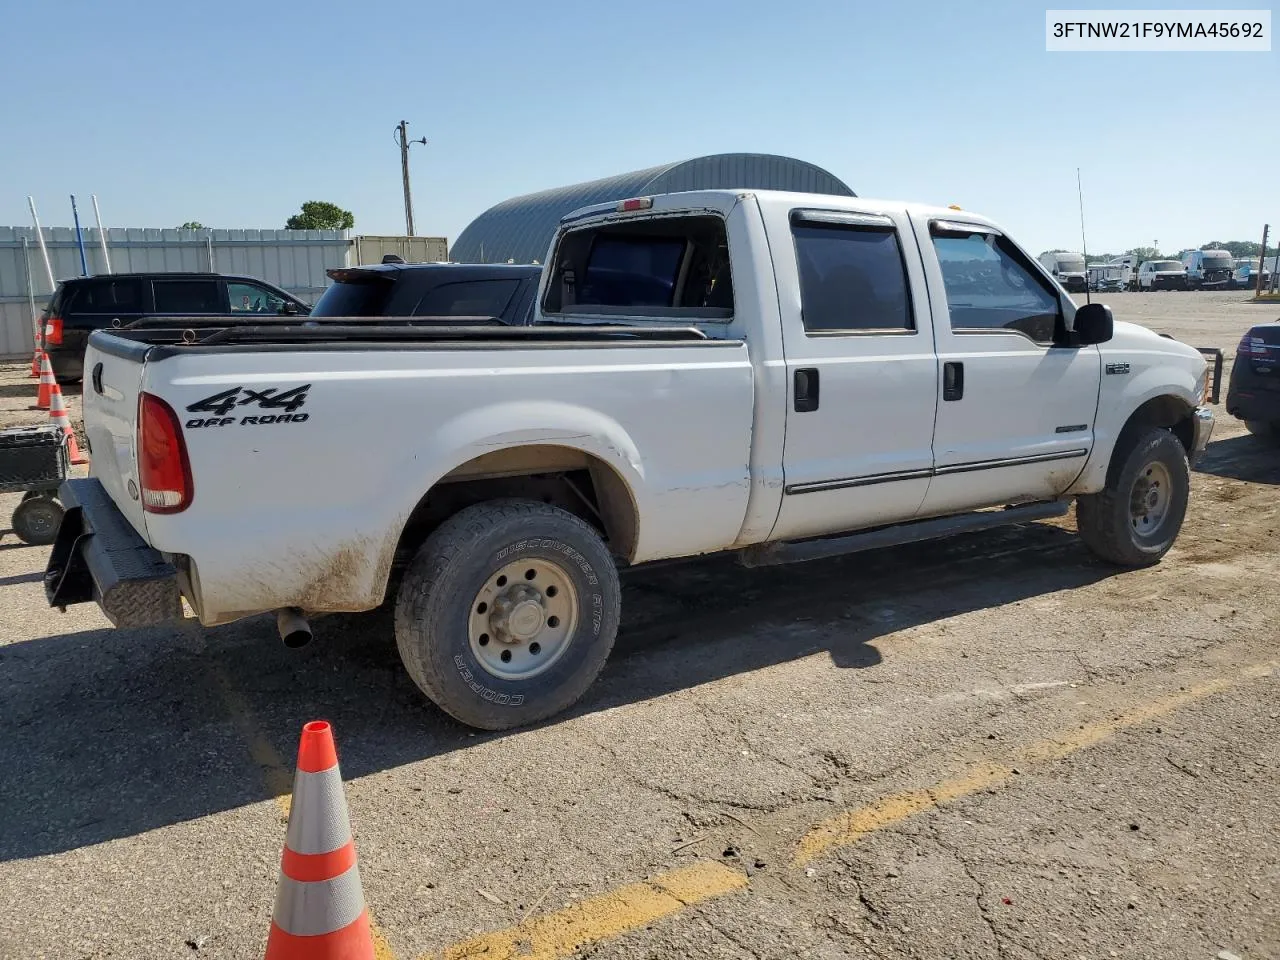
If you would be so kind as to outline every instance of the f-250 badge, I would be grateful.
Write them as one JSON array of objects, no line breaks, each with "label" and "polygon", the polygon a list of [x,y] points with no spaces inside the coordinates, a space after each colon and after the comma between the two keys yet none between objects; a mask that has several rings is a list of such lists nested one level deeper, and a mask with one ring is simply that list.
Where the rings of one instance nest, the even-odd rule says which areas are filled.
[{"label": "f-250 badge", "polygon": [[[212,414],[213,416],[188,419],[184,425],[188,429],[242,425],[264,425],[307,422],[309,414],[295,412],[305,404],[311,384],[280,391],[278,387],[257,390],[240,387],[228,389],[186,406],[187,412]],[[230,416],[235,409],[254,404],[261,410],[278,410],[282,412],[245,416]]]}]

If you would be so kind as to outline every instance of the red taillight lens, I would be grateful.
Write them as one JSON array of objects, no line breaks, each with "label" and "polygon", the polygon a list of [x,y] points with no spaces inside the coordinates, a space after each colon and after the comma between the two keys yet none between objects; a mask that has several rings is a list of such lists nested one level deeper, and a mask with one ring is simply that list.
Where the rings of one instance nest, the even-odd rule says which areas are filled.
[{"label": "red taillight lens", "polygon": [[43,335],[45,344],[54,346],[61,345],[63,341],[63,319],[56,317],[46,318]]},{"label": "red taillight lens", "polygon": [[175,513],[186,509],[192,502],[194,491],[189,459],[178,416],[166,402],[145,392],[140,395],[138,422],[137,455],[141,499],[145,511],[151,513]]}]

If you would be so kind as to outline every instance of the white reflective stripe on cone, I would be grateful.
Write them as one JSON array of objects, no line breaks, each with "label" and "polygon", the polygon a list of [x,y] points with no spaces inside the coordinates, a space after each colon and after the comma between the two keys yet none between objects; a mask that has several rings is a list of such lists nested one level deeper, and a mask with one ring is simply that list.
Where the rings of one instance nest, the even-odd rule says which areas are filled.
[{"label": "white reflective stripe on cone", "polygon": [[328,770],[316,773],[296,771],[286,837],[287,847],[298,854],[314,854],[329,853],[342,847],[352,839],[344,791],[339,769],[336,765]]},{"label": "white reflective stripe on cone", "polygon": [[309,882],[297,881],[281,874],[272,919],[281,930],[296,936],[317,936],[341,930],[356,920],[365,909],[358,866],[353,864],[348,870],[332,880]]}]

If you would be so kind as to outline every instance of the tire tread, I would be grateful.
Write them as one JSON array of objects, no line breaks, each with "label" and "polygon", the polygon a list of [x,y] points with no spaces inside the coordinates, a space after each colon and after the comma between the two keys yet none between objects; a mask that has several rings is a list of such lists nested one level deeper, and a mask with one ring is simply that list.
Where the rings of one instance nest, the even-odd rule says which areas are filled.
[{"label": "tire tread", "polygon": [[[395,634],[398,651],[408,673],[421,690],[442,709],[463,722],[486,729],[502,729],[511,725],[506,716],[495,712],[489,723],[472,717],[474,704],[454,704],[443,674],[426,654],[428,645],[421,641],[421,624],[434,622],[455,599],[439,586],[447,569],[469,556],[492,530],[530,520],[542,520],[552,517],[571,528],[575,535],[599,541],[599,533],[582,519],[562,509],[535,501],[513,499],[489,501],[468,507],[448,519],[425,540],[404,576],[395,603]],[[541,702],[537,717],[520,721],[524,723],[559,713],[581,697],[584,691],[569,689],[559,696]],[[617,623],[620,601],[616,569],[611,562],[598,575],[612,578],[612,584],[603,593],[614,600],[613,623]],[[617,630],[602,638],[605,659],[611,651]]]}]

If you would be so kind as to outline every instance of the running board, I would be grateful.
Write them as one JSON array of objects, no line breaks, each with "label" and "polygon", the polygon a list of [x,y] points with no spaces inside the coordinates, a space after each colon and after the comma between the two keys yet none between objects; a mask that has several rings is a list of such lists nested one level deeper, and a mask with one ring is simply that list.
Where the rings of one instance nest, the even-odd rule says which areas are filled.
[{"label": "running board", "polygon": [[1049,501],[911,522],[844,535],[810,540],[768,543],[745,548],[739,552],[739,562],[746,567],[758,567],[805,561],[935,539],[1017,523],[1063,516],[1069,511],[1069,501]]}]

